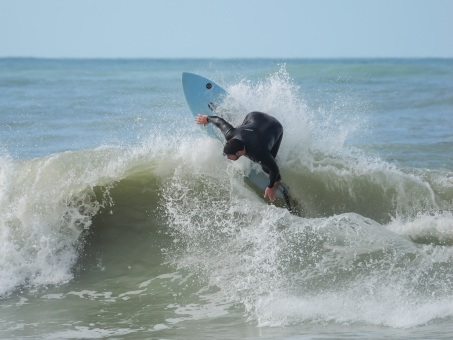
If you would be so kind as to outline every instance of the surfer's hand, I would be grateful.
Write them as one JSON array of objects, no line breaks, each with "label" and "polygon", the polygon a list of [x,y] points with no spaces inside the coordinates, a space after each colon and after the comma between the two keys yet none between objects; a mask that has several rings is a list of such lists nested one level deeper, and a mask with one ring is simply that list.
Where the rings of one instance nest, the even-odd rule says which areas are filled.
[{"label": "surfer's hand", "polygon": [[264,195],[264,198],[268,197],[271,203],[272,202],[274,201],[276,196],[277,186],[273,185],[275,186],[272,188],[266,187]]},{"label": "surfer's hand", "polygon": [[195,122],[198,124],[203,124],[201,125],[206,126],[208,123],[208,119],[207,121],[208,116],[206,115],[198,114],[195,118]]},{"label": "surfer's hand", "polygon": [[275,182],[273,187],[272,188],[266,187],[264,195],[264,198],[268,197],[271,203],[272,202],[275,200],[277,191],[280,185],[280,181],[276,182]]}]

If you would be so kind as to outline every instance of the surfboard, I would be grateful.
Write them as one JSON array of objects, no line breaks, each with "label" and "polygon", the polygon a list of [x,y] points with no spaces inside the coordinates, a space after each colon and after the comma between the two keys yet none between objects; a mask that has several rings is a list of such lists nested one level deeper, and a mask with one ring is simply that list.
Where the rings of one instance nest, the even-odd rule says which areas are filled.
[{"label": "surfboard", "polygon": [[[201,114],[222,116],[217,109],[222,103],[228,94],[224,89],[213,81],[199,75],[193,73],[183,72],[182,77],[182,85],[186,101],[193,116]],[[268,177],[262,170],[252,170],[250,174],[245,179],[246,183],[250,186],[257,192],[262,194],[269,183]],[[290,198],[287,186],[281,182],[275,198],[284,200],[287,207],[290,211],[294,210],[294,204]],[[222,135],[216,132],[212,124],[208,124],[205,129],[211,137],[216,138],[224,142]]]}]

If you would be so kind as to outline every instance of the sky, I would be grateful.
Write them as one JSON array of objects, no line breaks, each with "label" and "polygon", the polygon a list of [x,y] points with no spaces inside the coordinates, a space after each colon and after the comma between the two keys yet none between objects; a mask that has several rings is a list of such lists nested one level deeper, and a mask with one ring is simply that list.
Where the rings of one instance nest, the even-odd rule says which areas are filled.
[{"label": "sky", "polygon": [[0,57],[85,58],[371,58],[421,58],[432,57],[453,58],[453,0],[178,0],[0,0]]}]

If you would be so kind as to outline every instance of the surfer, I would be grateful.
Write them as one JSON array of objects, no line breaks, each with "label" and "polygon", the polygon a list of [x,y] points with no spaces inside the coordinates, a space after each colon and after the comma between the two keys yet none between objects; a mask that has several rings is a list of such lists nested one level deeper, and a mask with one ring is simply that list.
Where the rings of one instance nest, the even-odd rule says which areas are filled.
[{"label": "surfer", "polygon": [[224,134],[226,141],[223,152],[229,160],[237,161],[241,156],[245,156],[251,160],[261,165],[263,171],[269,175],[269,183],[265,190],[264,198],[268,197],[272,203],[275,199],[277,190],[280,184],[281,177],[280,172],[275,159],[281,143],[283,135],[283,128],[280,122],[275,118],[265,113],[259,112],[250,112],[245,118],[242,124],[235,128],[221,117],[198,114],[195,118],[195,122],[205,126],[209,123],[214,124]]}]

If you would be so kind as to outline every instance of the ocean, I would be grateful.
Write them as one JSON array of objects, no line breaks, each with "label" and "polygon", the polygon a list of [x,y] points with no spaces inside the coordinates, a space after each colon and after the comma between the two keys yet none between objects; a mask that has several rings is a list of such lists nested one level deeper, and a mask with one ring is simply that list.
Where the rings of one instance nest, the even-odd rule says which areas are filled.
[{"label": "ocean", "polygon": [[[135,59],[58,59],[2,58],[0,68],[0,339],[376,339],[450,339],[453,332],[453,59],[329,59],[314,60],[228,59]],[[193,72],[212,79],[230,93],[220,106],[233,124],[239,124],[249,111],[264,111],[278,118],[284,127],[284,138],[276,161],[299,209],[293,214],[280,204],[269,204],[243,180],[253,166],[246,158],[233,163],[222,156],[222,143],[209,137],[195,122],[187,106],[181,86],[181,72]]]}]

